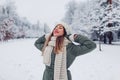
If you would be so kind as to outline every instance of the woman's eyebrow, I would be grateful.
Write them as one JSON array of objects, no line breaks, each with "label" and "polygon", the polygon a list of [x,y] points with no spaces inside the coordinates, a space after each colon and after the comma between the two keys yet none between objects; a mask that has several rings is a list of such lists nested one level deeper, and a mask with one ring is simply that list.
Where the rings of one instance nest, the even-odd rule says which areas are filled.
[{"label": "woman's eyebrow", "polygon": [[65,27],[62,25],[60,25],[60,27]]}]

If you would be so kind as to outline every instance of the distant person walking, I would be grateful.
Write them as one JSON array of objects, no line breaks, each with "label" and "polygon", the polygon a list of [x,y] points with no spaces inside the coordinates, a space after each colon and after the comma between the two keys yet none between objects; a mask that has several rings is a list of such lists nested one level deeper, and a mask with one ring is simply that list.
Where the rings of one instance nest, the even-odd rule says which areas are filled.
[{"label": "distant person walking", "polygon": [[[35,45],[41,52],[42,50],[43,59],[43,63],[46,65],[42,80],[72,80],[71,74],[69,70],[68,69],[74,61],[76,57],[87,53],[95,49],[96,48],[96,44],[92,41],[90,40],[86,37],[79,34],[71,34],[70,27],[65,23],[61,22],[57,24],[56,24],[55,28],[53,30],[50,34],[46,34],[41,37],[35,41]],[[80,44],[78,45],[77,43],[77,45],[72,42],[76,42]]]},{"label": "distant person walking", "polygon": [[107,41],[108,39],[109,44],[112,44],[113,38],[113,33],[110,31],[106,32],[104,34],[104,42],[106,45]]}]

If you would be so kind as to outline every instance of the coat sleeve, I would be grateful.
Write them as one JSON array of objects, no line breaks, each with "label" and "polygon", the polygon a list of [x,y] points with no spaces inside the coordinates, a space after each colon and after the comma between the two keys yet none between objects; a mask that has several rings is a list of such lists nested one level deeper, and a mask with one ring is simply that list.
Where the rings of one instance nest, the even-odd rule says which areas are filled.
[{"label": "coat sleeve", "polygon": [[34,44],[36,48],[40,50],[41,52],[44,45],[44,43],[46,39],[45,40],[45,35],[43,35],[43,36],[37,39]]},{"label": "coat sleeve", "polygon": [[69,45],[71,45],[70,49],[71,47],[71,54],[75,56],[77,56],[82,55],[91,51],[95,49],[96,48],[96,44],[92,41],[86,37],[81,35],[77,35],[76,37],[71,40],[75,40],[73,41],[79,43],[79,45],[76,45],[72,43]]}]

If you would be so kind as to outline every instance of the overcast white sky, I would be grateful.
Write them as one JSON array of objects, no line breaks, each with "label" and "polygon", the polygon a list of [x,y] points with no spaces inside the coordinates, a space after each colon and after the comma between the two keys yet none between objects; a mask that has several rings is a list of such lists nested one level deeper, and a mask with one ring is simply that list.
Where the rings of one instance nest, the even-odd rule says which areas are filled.
[{"label": "overcast white sky", "polygon": [[[65,5],[70,1],[72,0],[12,0],[15,1],[16,4],[15,4],[17,7],[17,13],[22,17],[28,17],[26,18],[32,22],[32,23],[36,23],[38,19],[41,23],[47,22],[46,23],[50,26],[52,26],[56,21],[60,21],[64,16],[65,11],[66,9],[65,10]],[[80,1],[84,2],[82,1],[88,1],[86,0],[74,0],[76,1]]]}]

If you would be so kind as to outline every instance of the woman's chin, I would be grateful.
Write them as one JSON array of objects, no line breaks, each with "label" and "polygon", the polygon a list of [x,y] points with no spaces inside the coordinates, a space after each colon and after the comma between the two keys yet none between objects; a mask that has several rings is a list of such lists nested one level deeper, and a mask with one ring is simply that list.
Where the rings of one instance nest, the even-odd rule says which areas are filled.
[{"label": "woman's chin", "polygon": [[54,37],[58,37],[58,35],[53,35]]},{"label": "woman's chin", "polygon": [[62,35],[54,35],[54,37],[58,37]]}]

